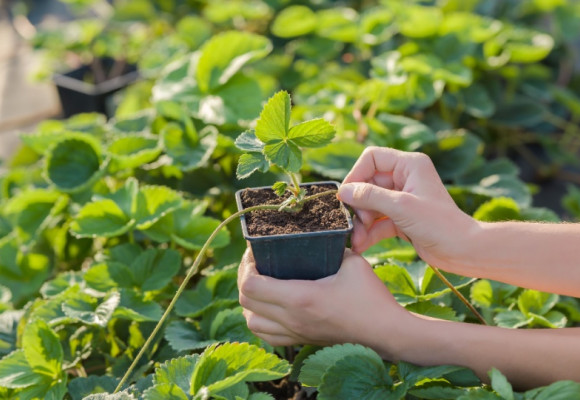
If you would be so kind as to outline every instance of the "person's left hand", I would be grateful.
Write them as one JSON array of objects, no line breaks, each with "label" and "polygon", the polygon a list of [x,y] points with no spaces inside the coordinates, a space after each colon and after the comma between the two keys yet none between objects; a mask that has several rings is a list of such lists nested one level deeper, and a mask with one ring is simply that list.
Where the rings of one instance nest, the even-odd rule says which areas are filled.
[{"label": "person's left hand", "polygon": [[250,248],[244,255],[238,273],[239,300],[244,310],[244,315],[251,331],[272,345],[279,346],[303,344],[328,345],[342,343],[359,343],[373,348],[385,357],[392,356],[390,348],[385,349],[385,345],[396,345],[411,314],[398,304],[390,292],[363,257],[349,250],[346,251],[341,267],[337,274],[316,281],[298,280],[280,280],[258,274]]}]

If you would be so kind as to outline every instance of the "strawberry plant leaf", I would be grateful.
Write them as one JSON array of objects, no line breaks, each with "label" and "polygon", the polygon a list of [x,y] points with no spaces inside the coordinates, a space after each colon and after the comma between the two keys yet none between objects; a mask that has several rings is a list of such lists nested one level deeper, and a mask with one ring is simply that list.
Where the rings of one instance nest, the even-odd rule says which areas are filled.
[{"label": "strawberry plant leaf", "polygon": [[81,400],[92,394],[105,393],[113,393],[120,379],[104,375],[102,376],[91,375],[87,377],[79,377],[71,380],[68,385],[68,390],[72,400]]},{"label": "strawberry plant leaf", "polygon": [[241,382],[255,382],[282,378],[290,372],[290,364],[285,360],[281,360],[275,355],[267,352],[262,348],[246,343],[227,343],[220,346],[210,346],[205,350],[195,368],[191,382],[191,394],[196,394],[201,390],[206,390],[211,394],[217,394]]},{"label": "strawberry plant leaf", "polygon": [[[371,349],[361,345],[355,344],[343,344],[330,347],[326,347],[312,355],[305,360],[299,376],[299,380],[303,385],[310,386],[318,386],[322,384],[323,377],[330,368],[343,358],[352,356],[358,358],[371,360],[370,362],[375,364],[380,363],[382,366],[382,360],[378,354]],[[388,381],[386,382],[392,384],[392,380]],[[358,398],[356,396],[352,398]]]},{"label": "strawberry plant leaf", "polygon": [[345,177],[364,150],[365,146],[357,142],[343,141],[331,143],[323,148],[308,149],[303,155],[307,166],[319,174],[326,177],[342,181]]},{"label": "strawberry plant leaf", "polygon": [[61,191],[67,193],[76,193],[88,188],[94,184],[103,174],[106,163],[101,163],[100,150],[99,142],[86,135],[74,135],[76,136],[57,142],[51,149],[46,157],[45,172],[47,179]]},{"label": "strawberry plant leaf", "polygon": [[69,300],[62,305],[62,309],[65,315],[75,320],[83,322],[90,325],[95,325],[105,327],[111,319],[114,312],[120,301],[120,294],[117,292],[113,292],[106,297],[101,301],[99,301],[93,297],[81,292],[79,297]]},{"label": "strawberry plant leaf", "polygon": [[263,154],[259,153],[249,153],[243,154],[239,157],[236,173],[236,179],[243,179],[248,177],[257,170],[261,172],[265,173],[269,170],[270,166],[269,162],[266,159]]},{"label": "strawberry plant leaf", "polygon": [[280,141],[276,142],[272,142],[265,145],[264,154],[270,162],[279,166],[289,172],[298,173],[302,165],[302,153],[298,146],[291,141]]},{"label": "strawberry plant leaf", "polygon": [[76,237],[83,238],[87,237],[91,238],[98,237],[114,237],[119,236],[129,231],[136,222],[125,214],[121,208],[112,200],[108,199],[104,199],[87,204],[83,207],[71,223],[71,231]]},{"label": "strawberry plant leaf", "polygon": [[112,157],[113,166],[118,170],[138,168],[157,159],[161,153],[162,149],[157,138],[141,135],[143,134],[132,134],[120,137],[113,141],[109,147],[108,152]]},{"label": "strawberry plant leaf", "polygon": [[203,338],[203,334],[191,324],[184,321],[174,321],[165,329],[165,338],[169,343],[169,344],[174,350],[179,352],[203,349],[218,342],[217,340],[208,340]]},{"label": "strawberry plant leaf", "polygon": [[[419,297],[420,300],[430,300],[452,291],[443,281],[437,277],[432,268],[427,268],[423,276],[421,284],[421,294]],[[471,278],[449,273],[447,273],[440,271],[446,278],[457,290],[467,286],[476,281],[476,278]]]},{"label": "strawberry plant leaf", "polygon": [[277,182],[272,186],[272,190],[279,196],[283,196],[286,191],[288,184],[285,182]]},{"label": "strawberry plant leaf", "polygon": [[528,316],[532,313],[538,315],[543,315],[550,311],[559,300],[559,296],[555,294],[547,293],[529,289],[521,293],[518,299],[518,308],[524,315]]},{"label": "strawberry plant leaf", "polygon": [[406,309],[412,312],[423,315],[428,316],[433,318],[442,319],[453,321],[459,321],[456,311],[452,308],[447,306],[436,305],[429,301],[420,301],[420,302],[409,304],[405,306]]},{"label": "strawberry plant leaf", "polygon": [[23,315],[23,311],[8,310],[0,313],[0,356],[6,355],[16,349],[17,331],[18,324]]},{"label": "strawberry plant leaf", "polygon": [[58,337],[45,321],[37,320],[26,325],[22,338],[22,347],[27,361],[34,372],[56,380],[60,376],[63,358],[63,350]]},{"label": "strawberry plant leaf", "polygon": [[341,358],[328,368],[327,372],[323,375],[319,388],[319,392],[318,399],[323,400],[342,398],[363,399],[400,399],[404,398],[404,392],[397,396],[391,389],[392,380],[387,369],[378,355],[375,356],[347,355]]},{"label": "strawberry plant leaf", "polygon": [[53,297],[63,292],[70,287],[77,285],[83,289],[85,283],[83,273],[75,271],[69,271],[60,274],[54,279],[44,283],[40,289],[41,295],[45,298]]},{"label": "strawberry plant leaf", "polygon": [[178,385],[171,383],[161,383],[163,384],[158,384],[148,389],[144,392],[142,396],[143,400],[189,400],[189,398],[186,394]]},{"label": "strawberry plant leaf", "polygon": [[37,384],[23,389],[18,394],[20,399],[32,399],[55,400],[62,400],[67,393],[66,378],[64,377],[59,377],[58,379],[54,379],[47,377],[43,377]]},{"label": "strawberry plant leaf", "polygon": [[440,9],[436,7],[417,6],[403,7],[399,9],[399,14],[397,20],[401,34],[413,38],[422,38],[432,36],[436,34],[443,19],[443,15]]},{"label": "strawberry plant leaf", "polygon": [[396,265],[383,265],[385,266],[378,267],[374,270],[377,275],[391,291],[397,300],[403,305],[415,302],[418,295],[416,285],[408,271],[403,267]]},{"label": "strawberry plant leaf", "polygon": [[183,390],[184,393],[189,393],[190,389],[192,375],[196,365],[199,360],[200,356],[195,354],[169,360],[155,369],[154,382],[156,384],[174,384]]},{"label": "strawberry plant leaf", "polygon": [[34,371],[28,362],[26,358],[23,350],[18,350],[11,353],[0,360],[0,387],[15,389],[19,388],[23,388],[38,384],[42,377]]},{"label": "strawberry plant leaf", "polygon": [[165,215],[179,207],[182,202],[182,196],[178,193],[164,186],[144,186],[139,189],[136,201],[136,208],[134,216],[138,229],[143,230],[151,226]]},{"label": "strawberry plant leaf", "polygon": [[133,396],[133,395],[126,392],[121,392],[114,394],[102,393],[96,394],[92,394],[82,399],[85,400],[137,400],[137,398]]},{"label": "strawberry plant leaf", "polygon": [[317,23],[316,32],[319,36],[336,41],[348,43],[356,42],[359,36],[358,21],[359,17],[357,12],[353,8],[339,7],[317,11]]},{"label": "strawberry plant leaf", "polygon": [[92,288],[101,292],[105,292],[118,287],[131,288],[138,285],[135,282],[136,280],[131,269],[127,266],[119,262],[109,261],[104,263],[100,263],[92,266],[85,274],[84,279],[87,285]]},{"label": "strawberry plant leaf", "polygon": [[145,291],[160,290],[166,286],[178,272],[181,267],[181,256],[176,250],[168,249],[149,249],[144,252],[132,263],[131,268],[132,274],[135,278],[135,283],[141,290]]},{"label": "strawberry plant leaf", "polygon": [[416,398],[438,400],[453,400],[459,398],[459,397],[468,393],[468,389],[455,387],[448,384],[436,382],[427,382],[415,388],[411,389],[408,393]]},{"label": "strawberry plant leaf", "polygon": [[256,123],[255,136],[266,145],[272,142],[279,142],[287,138],[290,125],[291,102],[290,95],[285,91],[280,91],[270,98],[264,106],[259,118]]},{"label": "strawberry plant leaf", "polygon": [[199,134],[199,140],[193,140],[182,127],[174,123],[170,123],[165,126],[162,132],[163,144],[167,156],[172,160],[172,164],[184,171],[191,171],[204,165],[209,159],[217,145],[218,132],[214,127],[210,126],[203,129]]},{"label": "strawberry plant leaf", "polygon": [[511,328],[519,328],[528,324],[533,321],[533,317],[528,317],[519,310],[508,310],[497,313],[494,318],[494,322],[500,327]]},{"label": "strawberry plant leaf", "polygon": [[327,145],[333,139],[336,132],[333,126],[324,119],[313,119],[293,126],[288,133],[287,137],[292,140],[293,143],[300,147],[321,147]]},{"label": "strawberry plant leaf", "polygon": [[500,395],[502,399],[507,400],[514,400],[514,393],[511,385],[508,381],[506,377],[496,368],[492,368],[488,373],[491,381],[491,385],[494,391]]},{"label": "strawberry plant leaf", "polygon": [[253,131],[245,131],[238,136],[235,141],[236,147],[243,151],[250,152],[256,152],[261,153],[264,147],[264,143],[258,139]]},{"label": "strawberry plant leaf", "polygon": [[565,400],[569,399],[580,398],[580,383],[569,381],[559,381],[547,386],[530,390],[525,393],[525,399],[536,400]]},{"label": "strawberry plant leaf", "polygon": [[202,92],[209,92],[227,83],[245,64],[265,57],[272,49],[272,43],[265,37],[247,32],[229,31],[214,36],[208,41],[204,45],[201,50],[201,55],[197,66],[196,77],[197,82]]},{"label": "strawberry plant leaf", "polygon": [[317,15],[309,8],[302,5],[292,5],[279,12],[272,24],[271,29],[273,34],[279,37],[288,38],[306,35],[312,32],[316,29],[317,21]]},{"label": "strawberry plant leaf", "polygon": [[121,298],[120,302],[113,315],[113,317],[131,320],[138,322],[147,321],[157,321],[161,318],[163,311],[160,305],[156,302],[149,300],[144,300],[143,295],[132,290],[126,289],[120,289]]},{"label": "strawberry plant leaf", "polygon": [[246,321],[242,313],[242,307],[238,307],[234,309],[225,309],[217,313],[211,322],[209,336],[210,338],[220,342],[228,341],[233,342],[246,342],[257,345],[261,345],[261,341],[248,329]]}]

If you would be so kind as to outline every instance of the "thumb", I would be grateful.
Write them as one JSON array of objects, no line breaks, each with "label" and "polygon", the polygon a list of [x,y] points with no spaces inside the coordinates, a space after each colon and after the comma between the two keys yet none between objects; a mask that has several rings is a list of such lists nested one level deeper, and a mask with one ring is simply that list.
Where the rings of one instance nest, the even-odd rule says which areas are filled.
[{"label": "thumb", "polygon": [[395,217],[400,214],[400,205],[402,199],[410,194],[402,192],[390,190],[368,183],[348,183],[340,186],[338,193],[338,198],[345,203],[356,209],[377,211],[386,216]]}]

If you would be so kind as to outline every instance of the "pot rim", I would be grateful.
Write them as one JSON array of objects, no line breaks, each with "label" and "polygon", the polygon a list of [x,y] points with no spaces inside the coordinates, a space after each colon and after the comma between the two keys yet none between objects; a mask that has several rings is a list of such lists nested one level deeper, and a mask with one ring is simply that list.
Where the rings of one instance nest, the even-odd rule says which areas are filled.
[{"label": "pot rim", "polygon": [[[343,235],[352,232],[353,228],[352,219],[344,204],[340,202],[341,208],[347,220],[348,227],[343,229],[326,230],[311,232],[306,232],[286,234],[282,234],[259,236],[253,236],[248,233],[246,219],[246,215],[241,215],[240,218],[244,238],[249,241],[268,240],[285,239],[289,239],[297,237],[303,238],[330,235]],[[235,192],[236,203],[239,211],[244,209],[241,202],[241,193],[248,189],[267,189],[271,190],[271,186],[261,186],[257,187],[252,187],[241,189]],[[305,186],[331,184],[336,185],[337,189],[340,185],[340,182],[328,180],[330,181],[324,181],[308,182],[300,184],[301,187]]]}]

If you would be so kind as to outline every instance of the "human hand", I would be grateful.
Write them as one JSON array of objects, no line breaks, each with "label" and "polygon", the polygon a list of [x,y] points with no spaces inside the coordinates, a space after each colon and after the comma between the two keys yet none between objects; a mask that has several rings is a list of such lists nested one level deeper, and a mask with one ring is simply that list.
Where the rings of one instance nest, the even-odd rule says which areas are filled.
[{"label": "human hand", "polygon": [[316,281],[296,280],[279,280],[258,274],[251,251],[249,248],[243,257],[238,274],[239,299],[249,328],[258,336],[274,346],[305,344],[327,345],[342,343],[358,343],[371,347],[387,358],[393,355],[391,348],[405,335],[401,331],[406,326],[405,321],[411,317],[410,313],[400,306],[363,257],[347,249],[340,269],[337,274]]},{"label": "human hand", "polygon": [[477,229],[479,223],[458,208],[445,188],[430,159],[425,154],[405,152],[387,148],[369,147],[363,153],[343,182],[338,193],[339,199],[353,207],[357,216],[351,241],[355,251],[362,252],[382,239],[396,236],[411,241],[420,257],[429,264],[450,271],[460,271],[462,260],[469,256],[466,243],[469,239],[469,234]]}]

